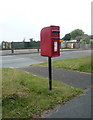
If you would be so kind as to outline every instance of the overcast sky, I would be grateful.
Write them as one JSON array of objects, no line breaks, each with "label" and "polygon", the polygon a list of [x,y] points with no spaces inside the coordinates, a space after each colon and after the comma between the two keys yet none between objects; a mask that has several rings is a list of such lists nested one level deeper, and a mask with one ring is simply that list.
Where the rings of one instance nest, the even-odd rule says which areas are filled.
[{"label": "overcast sky", "polygon": [[78,28],[83,30],[85,33],[90,35],[91,33],[91,1],[93,0],[1,0],[0,3],[0,41],[23,41],[24,37],[27,40],[29,40],[29,38],[32,38],[37,41],[38,40],[40,40],[40,30],[44,27],[52,25],[59,25],[60,27],[60,38],[64,37],[65,34],[69,33],[73,30]]}]

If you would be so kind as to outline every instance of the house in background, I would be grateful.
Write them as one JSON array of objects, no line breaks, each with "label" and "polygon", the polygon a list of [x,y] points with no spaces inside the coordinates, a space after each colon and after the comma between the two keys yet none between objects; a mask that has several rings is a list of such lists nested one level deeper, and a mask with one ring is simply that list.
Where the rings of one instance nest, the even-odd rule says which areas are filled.
[{"label": "house in background", "polygon": [[67,42],[66,47],[69,48],[75,48],[75,49],[79,48],[79,44],[77,40],[71,40]]},{"label": "house in background", "polygon": [[91,36],[78,36],[76,37],[77,41],[79,41],[80,43],[81,39],[86,38],[90,39],[89,40],[89,44],[88,42],[84,43],[81,43],[80,45],[80,49],[93,49],[93,35],[89,35]]},{"label": "house in background", "polygon": [[[72,48],[76,49],[81,48],[80,41],[81,39],[85,38],[89,38],[91,42],[92,41],[93,43],[93,35],[89,35],[91,36],[78,36],[74,39],[76,40],[72,40],[66,41],[61,42],[61,48]],[[88,45],[86,46],[91,46],[92,45]],[[85,46],[84,44],[83,46]],[[89,48],[91,47],[88,47]],[[87,47],[86,47],[86,48],[87,48]]]},{"label": "house in background", "polygon": [[79,42],[76,40],[71,40],[69,41],[63,41],[61,44],[61,48],[71,48],[74,49],[72,48],[76,49],[79,48]]},{"label": "house in background", "polygon": [[75,38],[78,42],[83,38],[88,38],[93,41],[93,35],[88,35],[90,36],[78,36]]}]

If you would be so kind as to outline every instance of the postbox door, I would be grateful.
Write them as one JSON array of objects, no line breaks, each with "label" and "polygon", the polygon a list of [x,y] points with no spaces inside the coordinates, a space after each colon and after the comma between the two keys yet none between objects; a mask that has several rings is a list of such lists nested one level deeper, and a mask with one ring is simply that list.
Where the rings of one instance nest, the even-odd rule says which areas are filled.
[{"label": "postbox door", "polygon": [[51,34],[52,38],[52,43],[53,49],[52,47],[53,51],[53,56],[59,56],[60,54],[60,41],[59,43],[60,37],[60,31],[58,26],[54,27],[52,29],[52,36]]}]

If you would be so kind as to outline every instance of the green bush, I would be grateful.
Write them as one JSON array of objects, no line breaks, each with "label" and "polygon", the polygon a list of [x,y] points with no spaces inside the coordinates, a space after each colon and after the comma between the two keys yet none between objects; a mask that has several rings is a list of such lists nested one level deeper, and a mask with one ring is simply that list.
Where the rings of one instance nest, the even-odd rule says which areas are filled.
[{"label": "green bush", "polygon": [[85,44],[90,44],[91,42],[89,38],[84,38],[80,40],[80,43]]}]

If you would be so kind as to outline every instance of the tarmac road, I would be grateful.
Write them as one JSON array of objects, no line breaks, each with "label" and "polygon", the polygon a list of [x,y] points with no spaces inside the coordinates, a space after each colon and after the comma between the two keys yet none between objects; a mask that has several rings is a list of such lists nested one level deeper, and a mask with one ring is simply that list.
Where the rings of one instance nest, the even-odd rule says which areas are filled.
[{"label": "tarmac road", "polygon": [[[1,62],[0,67],[6,68],[15,67],[22,67],[29,66],[29,65],[38,63],[47,62],[48,58],[46,57],[44,57],[40,56],[40,53],[36,53],[32,54],[20,54],[14,55],[0,56],[0,64]],[[62,54],[58,57],[55,57],[51,59],[53,60],[59,60],[72,58],[77,57],[83,56],[87,56],[91,55],[91,51],[89,50],[78,50],[74,51],[64,51],[60,53]]]}]

